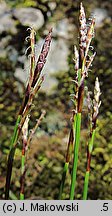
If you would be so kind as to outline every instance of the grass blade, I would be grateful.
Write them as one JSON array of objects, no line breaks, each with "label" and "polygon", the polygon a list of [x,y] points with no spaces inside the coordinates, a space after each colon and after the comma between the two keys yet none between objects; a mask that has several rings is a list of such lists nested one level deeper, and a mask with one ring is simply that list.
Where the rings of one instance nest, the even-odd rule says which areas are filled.
[{"label": "grass blade", "polygon": [[86,200],[87,199],[88,187],[89,179],[90,171],[86,171],[84,185],[83,196],[83,200]]},{"label": "grass blade", "polygon": [[88,187],[89,182],[90,168],[91,159],[91,155],[93,148],[94,139],[95,135],[95,130],[93,130],[91,138],[89,144],[88,142],[88,146],[87,149],[88,147],[87,152],[87,166],[86,171],[84,184],[83,195],[83,200],[86,200],[87,199]]},{"label": "grass blade", "polygon": [[62,179],[60,187],[59,196],[59,200],[63,199],[62,198],[62,195],[65,183],[66,175],[68,170],[69,164],[70,163],[65,162],[63,170]]},{"label": "grass blade", "polygon": [[73,167],[72,174],[71,183],[70,196],[70,200],[73,200],[74,198],[74,192],[76,184],[76,175],[77,171],[78,159],[79,146],[80,140],[80,135],[81,119],[81,113],[77,113],[76,116],[76,127],[75,136],[74,143],[75,141],[74,148],[74,156]]},{"label": "grass blade", "polygon": [[5,190],[5,199],[6,201],[9,197],[9,193],[10,185],[11,177],[13,162],[15,153],[17,140],[19,135],[19,124],[21,120],[21,116],[19,115],[16,122],[15,129],[14,127],[14,132],[13,136],[11,140],[10,146],[10,150],[8,158],[7,169],[6,181]]},{"label": "grass blade", "polygon": [[60,188],[59,195],[59,200],[63,199],[62,198],[62,195],[64,187],[66,177],[67,171],[68,173],[69,163],[71,159],[73,147],[73,130],[71,127],[69,138],[68,144],[66,157],[66,161],[64,165],[62,177]]},{"label": "grass blade", "polygon": [[96,124],[99,111],[99,108],[101,104],[101,100],[100,102],[99,98],[101,94],[100,89],[100,85],[98,79],[99,78],[96,78],[94,91],[93,108],[92,113],[91,110],[91,105],[90,103],[91,99],[89,94],[88,93],[88,97],[89,95],[88,100],[89,98],[88,103],[88,111],[90,118],[89,116],[90,122],[90,137],[87,148],[87,165],[85,177],[83,193],[83,200],[86,200],[87,199],[88,189],[89,180],[90,170],[91,156],[93,148],[94,141],[96,129]]}]

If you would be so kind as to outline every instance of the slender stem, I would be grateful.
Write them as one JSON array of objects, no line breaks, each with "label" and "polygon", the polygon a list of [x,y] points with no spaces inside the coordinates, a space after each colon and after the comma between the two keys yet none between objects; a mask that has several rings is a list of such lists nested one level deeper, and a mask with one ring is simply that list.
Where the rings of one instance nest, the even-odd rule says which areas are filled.
[{"label": "slender stem", "polygon": [[24,194],[22,193],[20,193],[20,200],[24,200]]},{"label": "slender stem", "polygon": [[19,114],[14,128],[14,132],[10,143],[10,151],[15,144],[16,144],[18,137],[19,131],[18,130],[19,122],[20,124],[21,117]]},{"label": "slender stem", "polygon": [[91,138],[89,144],[88,142],[87,151],[87,164],[85,178],[84,184],[83,195],[83,200],[86,200],[87,199],[88,189],[89,182],[90,168],[91,159],[91,155],[93,148],[94,139],[95,135],[95,128],[92,132]]},{"label": "slender stem", "polygon": [[[66,159],[63,170],[62,178],[60,187],[59,196],[59,200],[63,199],[62,198],[62,195],[64,187],[66,177],[67,171],[68,173],[69,163],[71,159],[73,148],[73,135],[74,137],[73,133],[73,128],[71,128],[69,138],[68,144],[67,148]],[[74,116],[74,120],[76,123],[75,118]],[[74,126],[75,127],[75,124],[74,122]],[[74,131],[76,129],[74,128]]]},{"label": "slender stem", "polygon": [[88,187],[89,179],[90,171],[86,171],[84,185],[83,196],[83,200],[86,200],[87,199]]},{"label": "slender stem", "polygon": [[68,169],[69,165],[69,161],[68,163],[66,162],[65,162],[63,170],[62,179],[60,187],[59,196],[59,200],[63,199],[62,198],[62,195],[64,187],[66,176]]},{"label": "slender stem", "polygon": [[10,143],[10,150],[8,158],[7,169],[6,181],[5,190],[5,199],[7,200],[9,197],[9,193],[11,178],[12,169],[14,157],[16,148],[16,144],[18,139],[20,130],[19,129],[19,125],[21,118],[20,114],[17,119],[16,124],[14,130],[13,136]]},{"label": "slender stem", "polygon": [[22,128],[22,145],[23,143],[22,147],[22,151],[21,164],[21,177],[20,181],[21,185],[20,190],[20,200],[24,200],[24,188],[25,182],[26,166],[25,167],[26,159],[26,152],[27,148],[28,134],[28,130],[29,116],[27,116],[25,120],[24,124]]},{"label": "slender stem", "polygon": [[40,116],[35,125],[33,129],[32,129],[27,141],[27,148],[28,148],[33,136],[35,133],[37,129],[40,125],[46,113],[46,112],[47,111],[43,110]]},{"label": "slender stem", "polygon": [[71,183],[70,196],[70,200],[73,200],[74,198],[74,194],[76,183],[76,177],[78,162],[78,154],[79,150],[80,136],[81,119],[81,113],[77,113],[76,116],[76,127],[75,136],[74,143],[75,141],[74,148],[74,156],[73,167],[72,174]]},{"label": "slender stem", "polygon": [[28,138],[28,128],[29,116],[27,115],[26,119],[22,128],[22,138],[23,144],[22,151],[21,166],[21,179],[20,183],[21,181],[20,196],[20,200],[24,200],[24,190],[25,182],[26,166],[26,153],[30,142],[36,130],[41,123],[41,122],[43,119],[46,113],[45,110],[43,110],[33,129],[32,130],[32,131],[29,136]]},{"label": "slender stem", "polygon": [[92,153],[94,141],[96,129],[95,128],[92,132],[92,135],[88,146],[89,148],[89,153],[91,154]]},{"label": "slender stem", "polygon": [[[24,183],[25,183],[25,149],[23,145],[23,149],[22,149],[22,159],[21,159],[21,191],[20,191],[20,200],[24,200]],[[24,144],[23,144],[24,145]]]}]

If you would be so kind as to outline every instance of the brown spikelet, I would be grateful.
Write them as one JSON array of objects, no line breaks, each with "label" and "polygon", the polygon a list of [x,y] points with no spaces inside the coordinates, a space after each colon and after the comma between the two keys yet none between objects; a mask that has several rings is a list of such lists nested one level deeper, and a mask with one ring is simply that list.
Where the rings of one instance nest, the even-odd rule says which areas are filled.
[{"label": "brown spikelet", "polygon": [[[33,70],[30,71],[30,79],[26,88],[25,96],[21,107],[19,111],[19,115],[21,115],[23,112],[26,106],[30,96],[30,91],[32,87],[33,89],[36,84],[40,76],[42,70],[46,61],[47,56],[49,51],[51,41],[52,37],[51,39],[52,33],[52,29],[51,29],[45,39],[45,41],[41,51],[41,53],[36,64],[35,70],[34,71],[34,75],[31,71]],[[33,56],[32,54],[31,59],[34,58],[34,54]],[[32,41],[33,40],[35,39],[33,38],[32,40],[32,36],[31,38],[31,43]],[[32,76],[33,74],[33,78]],[[31,82],[31,86],[30,84]],[[34,63],[34,60],[33,61]]]},{"label": "brown spikelet", "polygon": [[52,36],[52,29],[51,29],[45,39],[45,41],[42,48],[41,53],[39,56],[36,66],[34,73],[33,84],[32,82],[32,87],[34,87],[34,85],[35,85],[37,81],[40,76],[42,70],[45,64],[47,55],[48,55],[49,50],[51,42]]}]

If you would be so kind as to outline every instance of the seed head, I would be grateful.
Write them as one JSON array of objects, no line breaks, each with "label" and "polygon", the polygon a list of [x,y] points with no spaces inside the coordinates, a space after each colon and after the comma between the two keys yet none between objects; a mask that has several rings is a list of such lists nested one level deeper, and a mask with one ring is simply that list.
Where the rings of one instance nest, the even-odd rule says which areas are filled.
[{"label": "seed head", "polygon": [[87,32],[86,18],[84,8],[81,2],[80,7],[80,14],[79,18],[80,26],[80,54],[81,60],[83,60],[84,54],[86,47]]},{"label": "seed head", "polygon": [[49,50],[52,38],[52,29],[51,29],[45,39],[45,41],[42,48],[41,52],[37,61],[36,66],[34,73],[33,84],[32,82],[32,87],[34,87],[34,85],[35,85],[37,81],[40,76],[42,70],[45,64],[46,60]]},{"label": "seed head", "polygon": [[100,86],[99,81],[97,76],[96,78],[94,92],[94,98],[95,102],[99,105],[99,98],[101,94],[100,90]]},{"label": "seed head", "polygon": [[96,126],[96,122],[99,111],[99,108],[101,104],[101,102],[99,98],[101,94],[100,89],[100,85],[98,79],[98,78],[97,76],[95,83],[94,93],[93,108],[93,116],[92,120],[93,124],[93,128],[97,127]]}]

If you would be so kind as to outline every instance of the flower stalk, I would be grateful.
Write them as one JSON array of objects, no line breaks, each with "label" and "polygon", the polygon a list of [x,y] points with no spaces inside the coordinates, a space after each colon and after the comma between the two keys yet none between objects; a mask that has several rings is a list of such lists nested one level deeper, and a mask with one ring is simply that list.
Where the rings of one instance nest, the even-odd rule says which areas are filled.
[{"label": "flower stalk", "polygon": [[44,76],[41,76],[41,72],[45,64],[46,60],[49,50],[51,42],[52,36],[52,31],[51,29],[45,39],[42,50],[36,63],[35,62],[35,33],[34,29],[30,29],[30,45],[31,49],[30,62],[30,71],[29,80],[26,89],[24,98],[18,114],[17,121],[14,129],[14,133],[12,139],[11,138],[9,157],[8,155],[7,172],[6,178],[5,193],[5,199],[7,200],[9,197],[9,191],[10,187],[12,170],[15,151],[18,145],[18,140],[19,140],[22,129],[23,126],[27,117],[31,110],[33,101],[42,84],[44,80]]},{"label": "flower stalk", "polygon": [[[88,77],[88,71],[94,58],[95,54],[94,54],[91,56],[89,56],[89,53],[91,41],[93,37],[94,27],[95,21],[94,23],[94,18],[93,18],[89,27],[90,28],[87,28],[85,12],[82,3],[80,5],[80,10],[79,21],[80,25],[79,34],[80,38],[79,39],[79,53],[78,55],[78,51],[75,47],[75,67],[76,73],[77,75],[75,79],[76,87],[76,94],[74,100],[76,100],[77,101],[73,104],[76,104],[75,111],[75,118],[76,124],[75,122],[74,139],[74,150],[73,165],[71,179],[70,198],[70,200],[73,200],[76,186],[76,181],[78,162],[79,148],[80,142],[80,138],[81,122],[83,106],[84,94],[85,78]],[[79,65],[80,66],[78,68],[77,65]],[[79,60],[78,58],[79,55]]]},{"label": "flower stalk", "polygon": [[73,148],[73,130],[71,127],[69,138],[67,149],[66,158],[63,170],[61,184],[60,184],[59,199],[60,201],[62,199],[62,195],[65,183],[66,176],[68,171],[70,161],[71,161],[72,152]]},{"label": "flower stalk", "polygon": [[24,200],[25,194],[24,195],[25,180],[25,176],[27,168],[26,167],[26,155],[28,148],[33,136],[35,133],[37,129],[41,123],[46,113],[45,110],[43,110],[33,129],[31,131],[29,135],[28,130],[29,117],[28,114],[25,120],[24,124],[22,128],[22,140],[23,144],[22,149],[21,166],[21,172],[20,185],[21,183],[20,192],[20,200]]},{"label": "flower stalk", "polygon": [[[83,200],[86,200],[87,199],[88,189],[89,180],[90,172],[91,157],[93,149],[93,147],[95,136],[96,130],[96,126],[99,110],[100,104],[101,106],[101,101],[99,99],[100,95],[101,95],[99,83],[98,78],[96,78],[94,92],[94,99],[92,105],[89,103],[91,103],[90,98],[90,96],[88,102],[89,102],[88,104],[88,108],[90,124],[90,134],[89,141],[87,147],[87,164],[85,177],[83,193]],[[91,111],[92,107],[93,109],[91,113]]]},{"label": "flower stalk", "polygon": [[20,194],[20,200],[24,200],[24,191],[25,177],[26,170],[25,167],[25,159],[27,147],[28,134],[28,130],[29,116],[27,116],[25,120],[24,124],[22,128],[22,140],[23,144],[22,149],[21,166],[21,179],[20,183],[21,181]]}]

